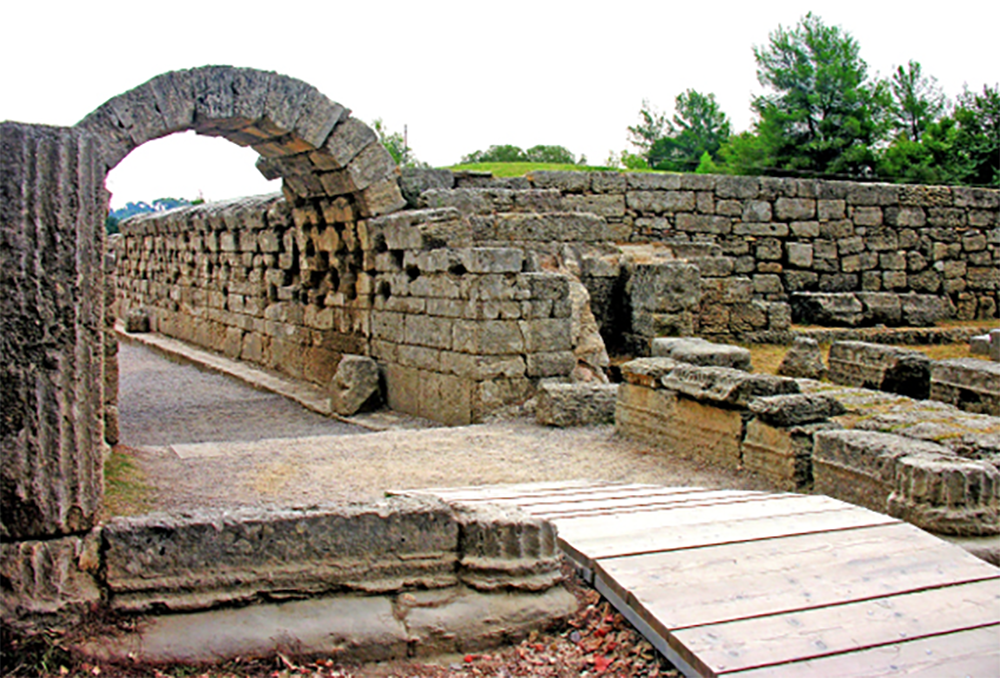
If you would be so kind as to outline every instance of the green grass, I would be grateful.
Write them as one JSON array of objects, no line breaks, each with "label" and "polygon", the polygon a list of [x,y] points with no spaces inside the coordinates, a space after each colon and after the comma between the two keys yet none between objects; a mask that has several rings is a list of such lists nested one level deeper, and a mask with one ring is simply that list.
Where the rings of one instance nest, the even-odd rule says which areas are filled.
[{"label": "green grass", "polygon": [[[490,172],[496,177],[515,177],[522,176],[530,172],[540,170],[563,171],[634,171],[632,170],[619,170],[607,167],[569,164],[526,162],[494,162],[492,163],[482,163],[460,164],[445,168],[454,171],[467,171]],[[634,170],[638,171],[653,171],[651,170]]]},{"label": "green grass", "polygon": [[146,481],[145,475],[137,465],[131,454],[131,449],[123,445],[115,445],[105,464],[104,470],[105,480],[105,517],[135,515],[145,513],[155,507],[154,490]]}]

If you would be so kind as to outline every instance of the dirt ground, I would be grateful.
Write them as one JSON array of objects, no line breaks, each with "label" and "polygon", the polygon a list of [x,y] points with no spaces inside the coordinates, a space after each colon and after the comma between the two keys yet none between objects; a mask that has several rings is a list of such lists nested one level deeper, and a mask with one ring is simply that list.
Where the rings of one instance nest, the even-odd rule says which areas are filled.
[{"label": "dirt ground", "polygon": [[232,379],[168,361],[145,348],[123,345],[121,357],[121,454],[130,455],[150,495],[149,509],[181,511],[202,507],[264,506],[308,506],[344,501],[369,501],[381,498],[386,490],[580,479],[765,490],[767,485],[751,474],[708,468],[689,458],[615,435],[612,425],[562,429],[540,426],[527,418],[481,425],[372,432],[322,417],[277,396],[256,391]]}]

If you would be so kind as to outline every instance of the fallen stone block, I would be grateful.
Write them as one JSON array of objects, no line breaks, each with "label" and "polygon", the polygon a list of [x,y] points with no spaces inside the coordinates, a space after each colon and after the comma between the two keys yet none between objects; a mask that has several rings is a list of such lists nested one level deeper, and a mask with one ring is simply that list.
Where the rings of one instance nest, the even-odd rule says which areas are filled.
[{"label": "fallen stone block", "polygon": [[339,363],[331,384],[331,404],[334,411],[343,416],[349,416],[355,414],[363,409],[372,407],[379,398],[379,369],[377,363],[370,358],[358,355],[344,355]]},{"label": "fallen stone block", "polygon": [[537,395],[536,416],[538,423],[551,426],[564,427],[613,423],[618,388],[617,384],[589,383],[581,383],[567,384],[542,382],[539,386]]},{"label": "fallen stone block", "polygon": [[734,369],[721,367],[700,367],[677,362],[674,367],[659,380],[663,387],[696,400],[742,407],[747,407],[752,399],[757,397],[799,393],[800,389],[796,381],[790,378],[759,374],[753,374]]},{"label": "fallen stone block", "polygon": [[125,320],[125,330],[129,333],[146,333],[150,331],[151,324],[149,311],[145,309],[130,309],[126,315]]},{"label": "fallen stone block", "polygon": [[654,389],[661,387],[660,379],[671,371],[677,362],[668,358],[638,358],[621,365],[622,378],[628,383],[643,386]]},{"label": "fallen stone block", "polygon": [[1000,416],[1000,363],[974,358],[959,358],[932,362],[931,367],[929,397],[934,400],[948,403],[970,412]]},{"label": "fallen stone block", "polygon": [[930,391],[930,374],[931,362],[924,354],[917,351],[893,346],[854,341],[843,341],[832,344],[829,355],[829,379],[837,383],[904,395],[917,399],[926,399]]},{"label": "fallen stone block", "polygon": [[939,455],[943,448],[936,444],[884,433],[868,431],[839,430],[816,432],[812,458],[814,492],[840,499],[885,514],[888,509],[888,499],[893,490],[896,460],[912,454]]},{"label": "fallen stone block", "polygon": [[803,378],[821,380],[827,375],[827,369],[818,342],[814,339],[807,337],[796,337],[792,345],[782,360],[777,370],[777,375],[795,378]]},{"label": "fallen stone block", "polygon": [[786,427],[820,422],[845,413],[847,409],[836,399],[818,394],[791,394],[757,398],[752,401],[749,406],[750,411],[763,421],[774,426]]},{"label": "fallen stone block", "polygon": [[748,349],[732,345],[714,343],[697,337],[679,337],[675,338],[656,338],[651,341],[651,357],[666,357],[679,361],[696,365],[726,367],[750,372],[751,368],[751,355]]},{"label": "fallen stone block", "polygon": [[901,306],[902,324],[906,326],[927,327],[932,326],[941,321],[951,318],[955,312],[947,298],[934,295],[905,294],[900,296]]}]

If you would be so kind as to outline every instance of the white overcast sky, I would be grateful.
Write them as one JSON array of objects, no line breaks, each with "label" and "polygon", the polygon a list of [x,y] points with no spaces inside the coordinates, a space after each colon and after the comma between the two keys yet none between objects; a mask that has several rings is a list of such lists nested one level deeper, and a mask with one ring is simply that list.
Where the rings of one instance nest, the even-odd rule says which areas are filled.
[{"label": "white overcast sky", "polygon": [[[688,88],[714,94],[739,131],[751,125],[750,98],[760,92],[751,47],[768,43],[768,34],[780,25],[793,27],[808,10],[854,35],[872,74],[888,75],[895,66],[917,59],[950,97],[1000,81],[1000,3],[995,0],[936,3],[869,1],[648,2],[627,0],[592,2],[499,0],[491,2],[328,0],[323,2],[103,1],[5,2],[2,11],[0,119],[71,126],[104,101],[166,71],[218,63],[272,70],[305,80],[367,122],[380,116],[391,131],[408,128],[409,144],[418,158],[439,167],[457,162],[463,154],[495,144],[559,144],[597,164],[626,147],[627,126],[635,123],[643,98],[669,112],[677,94]],[[276,190],[253,169],[254,153],[221,140],[184,134],[145,144],[130,155],[107,179],[113,205],[168,196],[214,200]]]}]

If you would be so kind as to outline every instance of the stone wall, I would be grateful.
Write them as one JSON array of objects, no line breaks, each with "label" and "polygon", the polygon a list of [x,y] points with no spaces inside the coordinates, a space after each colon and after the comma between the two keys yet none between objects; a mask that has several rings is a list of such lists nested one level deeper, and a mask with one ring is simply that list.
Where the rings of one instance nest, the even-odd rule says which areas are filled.
[{"label": "stone wall", "polygon": [[279,196],[264,196],[137,217],[122,223],[118,254],[122,316],[142,308],[149,316],[152,330],[327,387],[343,354],[365,354],[377,359],[383,368],[388,401],[394,409],[457,425],[477,421],[494,409],[529,399],[539,378],[567,376],[576,366],[568,276],[557,272],[525,272],[525,250],[471,237],[455,209],[416,210],[374,219],[357,219],[346,200],[321,213],[292,208]]},{"label": "stone wall", "polygon": [[[609,317],[619,332],[647,337],[645,327],[628,328],[632,315],[615,311],[627,307],[631,297],[625,291],[635,263],[647,265],[682,259],[699,267],[701,287],[688,286],[699,302],[659,311],[657,331],[750,339],[780,337],[792,320],[791,301],[796,294],[845,294],[858,306],[856,324],[932,322],[949,317],[965,320],[996,318],[1000,270],[1000,192],[990,189],[930,186],[904,186],[834,181],[704,175],[535,172],[521,179],[494,179],[480,174],[435,172],[432,176],[416,173],[403,177],[403,192],[412,206],[454,206],[470,216],[470,221],[517,211],[589,213],[604,221],[617,248],[580,257],[579,275],[594,299],[594,310],[610,342]],[[873,310],[865,313],[859,294]]]}]

